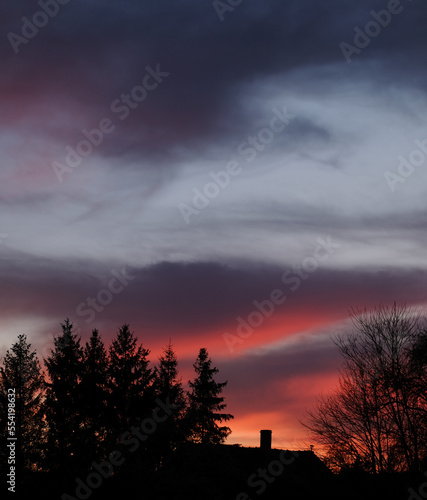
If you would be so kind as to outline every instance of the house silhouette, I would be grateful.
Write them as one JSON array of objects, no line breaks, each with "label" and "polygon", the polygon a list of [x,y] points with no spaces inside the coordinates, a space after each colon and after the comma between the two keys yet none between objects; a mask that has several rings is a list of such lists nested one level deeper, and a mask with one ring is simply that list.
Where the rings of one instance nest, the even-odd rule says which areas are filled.
[{"label": "house silhouette", "polygon": [[154,496],[148,498],[159,500],[282,500],[352,500],[403,499],[405,491],[397,477],[374,478],[369,475],[360,475],[339,476],[333,473],[312,450],[289,450],[272,448],[272,432],[268,430],[261,430],[260,447],[246,447],[238,445],[207,445],[186,443],[175,452],[171,460],[163,466],[154,480],[153,488]]},{"label": "house silhouette", "polygon": [[[315,498],[323,498],[320,492],[325,491],[324,499],[335,498],[332,494],[334,476],[325,464],[311,451],[296,451],[271,448],[272,431],[262,430],[260,447],[246,447],[238,445],[209,445],[186,443],[178,448],[169,462],[165,463],[151,486],[155,498],[162,499],[190,500],[201,499],[247,500],[259,498],[263,500],[284,498],[297,499],[309,499],[316,492]],[[336,498],[343,498],[337,494]]]}]

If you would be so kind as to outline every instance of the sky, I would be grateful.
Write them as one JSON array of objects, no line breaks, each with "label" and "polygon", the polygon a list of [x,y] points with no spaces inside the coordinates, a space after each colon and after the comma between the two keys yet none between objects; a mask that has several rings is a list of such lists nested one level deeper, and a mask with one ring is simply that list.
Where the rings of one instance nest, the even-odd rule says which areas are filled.
[{"label": "sky", "polygon": [[423,310],[427,302],[426,284],[427,148],[427,71],[425,67],[427,6],[421,1],[266,0],[158,0],[151,2],[99,0],[22,0],[1,5],[0,80],[0,356],[24,332],[41,357],[46,357],[65,317],[71,318],[84,343],[97,327],[107,345],[123,323],[128,323],[155,362],[170,338],[177,351],[183,383],[193,377],[192,365],[201,347],[206,347],[218,370],[217,381],[229,380],[224,395],[233,419],[228,443],[258,445],[260,428],[273,430],[273,447],[305,448],[312,442],[301,423],[319,395],[336,387],[341,358],[331,338],[351,331],[350,312],[398,302]]}]

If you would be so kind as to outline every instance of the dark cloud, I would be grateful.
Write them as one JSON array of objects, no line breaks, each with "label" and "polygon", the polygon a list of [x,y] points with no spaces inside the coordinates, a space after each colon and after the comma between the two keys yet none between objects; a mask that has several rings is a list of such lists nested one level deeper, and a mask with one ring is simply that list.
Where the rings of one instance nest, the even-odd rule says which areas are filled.
[{"label": "dark cloud", "polygon": [[[226,328],[232,333],[238,316],[245,318],[256,309],[253,302],[268,299],[274,289],[280,289],[288,296],[287,302],[275,309],[275,314],[283,318],[285,332],[287,323],[299,318],[327,318],[339,320],[346,319],[351,308],[373,307],[379,303],[406,302],[410,304],[421,304],[425,299],[426,273],[420,270],[335,270],[318,270],[305,280],[300,280],[299,288],[293,291],[294,283],[282,283],[282,274],[287,268],[264,265],[222,265],[213,263],[181,264],[163,263],[143,269],[117,264],[108,266],[85,261],[55,262],[23,255],[4,267],[7,261],[3,257],[2,286],[2,301],[5,315],[51,316],[62,319],[68,316],[78,323],[85,334],[99,324],[118,325],[128,321],[146,333],[148,337],[176,332],[185,337],[196,339],[202,334],[220,337]],[[110,280],[120,273],[128,283],[120,293],[112,293],[113,299],[89,321],[89,314],[77,314],[77,308],[83,301],[86,305],[83,311],[94,308],[86,302],[91,297],[106,300],[99,292],[108,288]],[[120,287],[116,281],[114,288]]]},{"label": "dark cloud", "polygon": [[[40,117],[49,121],[54,106],[56,112],[72,119],[72,123],[50,129],[50,133],[68,145],[80,140],[80,129],[96,126],[101,117],[111,116],[110,103],[142,82],[146,66],[159,64],[164,71],[170,72],[170,77],[121,123],[113,138],[99,150],[102,155],[154,156],[157,160],[168,158],[177,145],[201,151],[209,143],[225,140],[231,124],[237,119],[236,105],[242,98],[241,84],[256,79],[282,75],[297,68],[343,63],[333,79],[345,78],[354,73],[355,68],[347,65],[339,48],[340,41],[352,42],[354,25],[362,26],[371,19],[372,4],[366,1],[351,5],[336,1],[322,3],[272,0],[263,3],[247,0],[220,22],[211,2],[175,2],[163,0],[149,6],[136,6],[128,0],[118,5],[113,2],[69,3],[26,45],[15,55],[5,35],[10,31],[20,31],[22,15],[31,17],[37,7],[30,2],[6,6],[5,11],[2,51],[10,72],[1,76],[2,94],[10,94],[4,117],[21,121],[39,102],[43,104]],[[426,39],[423,28],[426,10],[420,3],[401,2],[404,8],[359,57],[358,61],[380,58],[386,62],[400,56],[402,51],[417,48],[410,59],[415,73],[421,72],[418,56]],[[322,139],[327,138],[328,131],[317,132],[311,125],[311,132]],[[387,2],[379,2],[374,7],[379,11]],[[411,37],[406,35],[410,24]]]}]

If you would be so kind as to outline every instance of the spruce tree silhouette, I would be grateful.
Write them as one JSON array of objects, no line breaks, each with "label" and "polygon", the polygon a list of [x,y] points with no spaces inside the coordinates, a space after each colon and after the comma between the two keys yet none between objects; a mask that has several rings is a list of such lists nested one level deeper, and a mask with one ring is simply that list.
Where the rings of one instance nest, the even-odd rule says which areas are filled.
[{"label": "spruce tree silhouette", "polygon": [[114,419],[111,430],[117,438],[133,424],[138,424],[144,416],[148,415],[154,407],[154,391],[153,387],[154,373],[149,366],[148,356],[151,351],[138,344],[138,339],[130,330],[128,324],[124,324],[119,330],[109,349],[109,384],[111,393],[110,402],[114,415]]},{"label": "spruce tree silhouette", "polygon": [[110,413],[108,383],[108,356],[103,342],[97,329],[94,329],[88,342],[86,343],[83,354],[83,364],[80,387],[81,402],[81,406],[83,410],[81,423],[83,428],[85,452],[83,460],[89,464],[94,458],[104,456],[110,447],[107,438],[109,427]]},{"label": "spruce tree silhouette", "polygon": [[15,444],[16,460],[15,464],[17,481],[22,482],[33,469],[41,466],[41,456],[43,432],[42,401],[44,382],[36,352],[27,341],[26,335],[19,335],[18,340],[6,353],[0,372],[0,401],[2,449],[3,454],[7,449],[6,444],[11,444],[6,441],[8,435],[7,423],[8,392],[10,388],[15,400],[15,430],[14,435],[17,439]]},{"label": "spruce tree silhouette", "polygon": [[161,460],[175,449],[177,445],[185,440],[184,421],[184,417],[186,409],[186,403],[184,390],[182,386],[182,381],[179,377],[177,356],[170,341],[168,345],[163,351],[163,355],[159,357],[159,365],[156,369],[155,387],[156,395],[161,401],[169,403],[178,407],[166,421],[159,426],[158,432],[153,436],[154,450]]},{"label": "spruce tree silhouette", "polygon": [[231,419],[235,416],[225,413],[221,413],[227,406],[224,402],[224,397],[219,396],[228,382],[219,383],[214,381],[214,376],[219,370],[215,367],[211,368],[212,360],[208,357],[208,353],[205,348],[201,348],[195,364],[193,365],[197,375],[194,381],[188,381],[191,389],[188,393],[189,405],[187,417],[190,433],[190,438],[193,442],[207,444],[219,444],[224,442],[227,436],[231,433],[231,429],[226,426],[220,426],[217,424]]},{"label": "spruce tree silhouette", "polygon": [[73,332],[73,325],[67,318],[62,326],[62,334],[54,339],[54,348],[48,358],[44,361],[47,368],[48,378],[45,405],[45,414],[48,425],[47,436],[48,455],[47,459],[50,470],[64,473],[76,474],[82,462],[81,450],[84,449],[81,428],[81,423],[83,419],[79,384],[81,380],[83,367],[82,363],[83,351],[80,345],[80,339]]}]

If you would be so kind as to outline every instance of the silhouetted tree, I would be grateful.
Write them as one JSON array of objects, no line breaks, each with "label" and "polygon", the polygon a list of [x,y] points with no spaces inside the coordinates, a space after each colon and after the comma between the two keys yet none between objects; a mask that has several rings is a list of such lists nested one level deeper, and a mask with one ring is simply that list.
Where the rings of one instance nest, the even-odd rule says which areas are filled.
[{"label": "silhouetted tree", "polygon": [[107,434],[111,417],[111,410],[109,406],[108,375],[108,359],[106,349],[97,329],[94,329],[89,340],[85,345],[83,353],[82,364],[82,372],[79,392],[81,396],[80,404],[82,408],[82,419],[81,423],[83,428],[84,442],[87,459],[90,461],[103,454],[108,446],[106,442]]},{"label": "silhouetted tree", "polygon": [[81,464],[81,451],[83,446],[82,423],[83,419],[82,412],[80,386],[83,368],[82,362],[83,356],[83,351],[80,345],[81,340],[73,332],[73,326],[67,318],[62,326],[62,334],[54,339],[54,347],[49,357],[45,361],[49,378],[46,395],[45,410],[48,427],[48,450],[51,469],[59,468],[64,471],[72,471]]},{"label": "silhouetted tree", "polygon": [[191,389],[188,393],[189,405],[187,415],[192,441],[200,443],[218,444],[222,443],[231,432],[230,428],[225,426],[219,426],[218,423],[232,419],[233,415],[221,412],[228,406],[224,403],[224,397],[220,396],[228,381],[219,383],[214,380],[214,376],[219,370],[215,367],[211,367],[212,362],[205,348],[201,348],[197,359],[193,366],[197,375],[194,381],[188,381]]},{"label": "silhouetted tree", "polygon": [[426,401],[419,383],[420,374],[414,361],[414,348],[424,332],[421,319],[406,307],[399,307],[395,304],[392,308],[381,307],[370,313],[365,311],[362,315],[353,314],[355,331],[347,337],[338,336],[336,343],[345,359],[338,390],[334,393],[321,399],[306,425],[314,434],[317,441],[328,447],[330,455],[340,467],[347,467],[356,463],[373,472],[407,470],[418,470],[427,450],[425,425]]},{"label": "silhouetted tree", "polygon": [[425,470],[427,463],[427,327],[425,324],[423,329],[417,336],[411,351],[412,371],[414,375],[414,382],[416,394],[419,396],[418,407],[422,424],[419,430],[421,435],[421,439],[423,444],[422,449],[421,456],[423,463],[422,469]]},{"label": "silhouetted tree", "polygon": [[427,365],[427,328],[423,328],[420,332],[416,339],[412,348],[411,354],[413,362],[417,364],[417,368],[421,368],[423,370]]},{"label": "silhouetted tree", "polygon": [[179,377],[177,356],[170,342],[163,351],[163,355],[159,357],[159,365],[155,372],[156,376],[155,383],[156,396],[163,402],[169,401],[172,404],[178,407],[161,426],[156,434],[153,438],[158,453],[165,454],[173,450],[177,444],[185,440],[184,418],[186,410],[186,403],[184,390],[182,386],[182,381]]},{"label": "silhouetted tree", "polygon": [[153,371],[149,366],[148,356],[151,351],[138,344],[138,338],[130,331],[129,325],[124,324],[119,330],[109,349],[109,376],[111,395],[110,399],[116,418],[113,430],[117,437],[129,428],[132,423],[139,422],[142,417],[150,412],[154,406],[154,394],[152,385],[154,377]]},{"label": "silhouetted tree", "polygon": [[27,341],[26,335],[19,335],[18,340],[6,353],[0,372],[0,403],[2,418],[2,450],[6,451],[7,423],[8,389],[12,389],[15,402],[15,429],[16,462],[17,476],[21,481],[25,475],[23,471],[29,471],[40,466],[41,445],[43,436],[43,416],[41,410],[44,386],[44,382],[36,352]]}]

